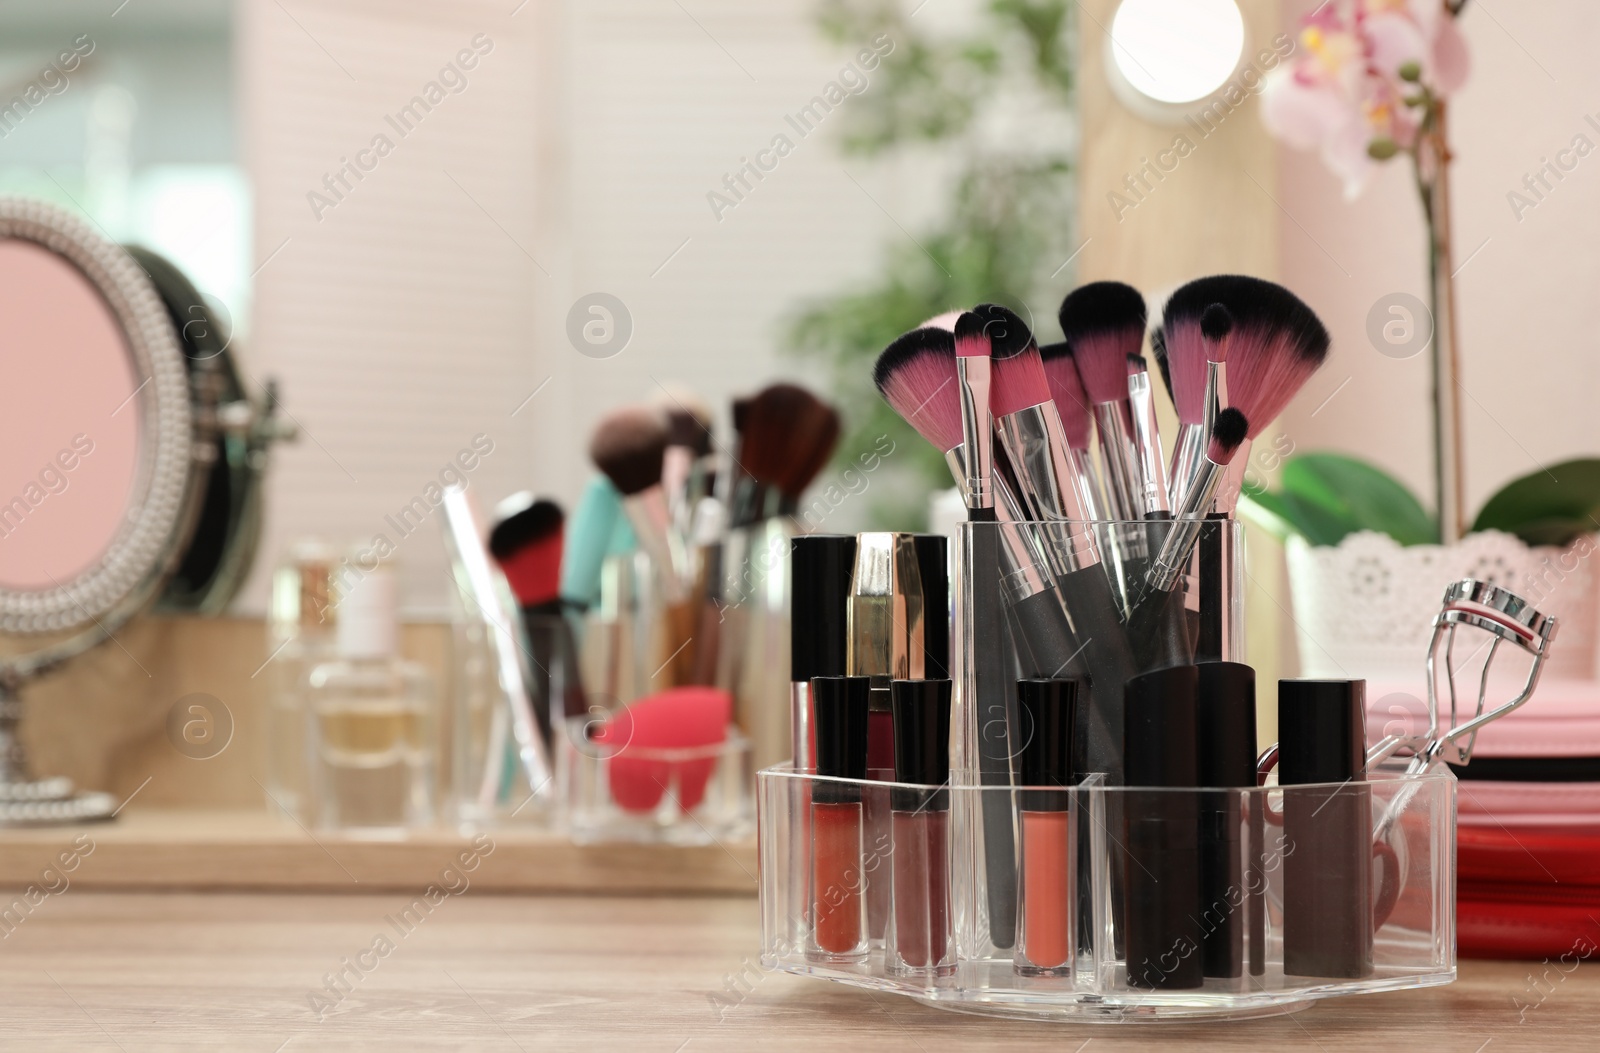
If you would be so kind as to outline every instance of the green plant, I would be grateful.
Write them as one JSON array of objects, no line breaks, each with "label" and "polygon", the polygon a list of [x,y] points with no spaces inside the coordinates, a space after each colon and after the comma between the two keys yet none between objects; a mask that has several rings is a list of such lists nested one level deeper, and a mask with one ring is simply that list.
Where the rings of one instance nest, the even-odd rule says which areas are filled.
[{"label": "green plant", "polygon": [[[1279,537],[1297,536],[1314,545],[1336,545],[1349,534],[1366,529],[1386,534],[1403,545],[1439,543],[1438,524],[1406,486],[1374,465],[1339,454],[1313,453],[1293,456],[1284,463],[1278,490],[1247,486],[1241,502],[1241,513]],[[1566,545],[1583,533],[1600,531],[1600,459],[1576,459],[1542,469],[1507,484],[1485,503],[1470,531],[1498,530],[1515,535],[1530,545]]]},{"label": "green plant", "polygon": [[[1069,130],[1073,123],[1069,28],[1075,8],[1068,0],[991,0],[968,33],[952,37],[931,33],[888,0],[823,0],[818,21],[827,38],[852,49],[883,34],[894,42],[867,90],[844,107],[838,144],[848,158],[931,157],[917,148],[937,144],[939,157],[957,159],[944,210],[928,228],[891,239],[872,278],[835,295],[802,305],[787,324],[783,342],[790,351],[828,361],[847,428],[839,456],[846,460],[888,433],[917,475],[933,486],[948,486],[951,478],[940,453],[918,438],[879,397],[871,382],[871,363],[892,340],[937,313],[986,301],[1022,305],[1044,295],[1059,296],[1073,218],[1072,157],[1067,133],[996,142],[992,119],[998,106],[1026,101],[1030,127]],[[878,517],[907,519],[910,509],[878,509]]]}]

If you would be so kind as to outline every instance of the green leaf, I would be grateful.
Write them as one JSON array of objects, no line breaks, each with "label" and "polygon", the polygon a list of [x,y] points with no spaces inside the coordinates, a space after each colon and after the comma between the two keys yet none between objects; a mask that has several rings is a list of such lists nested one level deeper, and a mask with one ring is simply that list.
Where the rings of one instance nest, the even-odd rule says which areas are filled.
[{"label": "green leaf", "polygon": [[1297,534],[1313,545],[1337,545],[1346,535],[1362,530],[1382,531],[1404,545],[1437,542],[1436,523],[1405,486],[1375,466],[1339,454],[1299,454],[1284,463],[1279,490],[1248,494],[1253,519],[1281,537]]},{"label": "green leaf", "polygon": [[1284,465],[1281,484],[1285,492],[1316,507],[1327,515],[1324,524],[1342,523],[1345,534],[1367,529],[1387,534],[1403,545],[1438,543],[1438,531],[1434,519],[1404,485],[1380,469],[1368,463],[1338,454],[1314,453],[1290,458]]},{"label": "green leaf", "polygon": [[1514,534],[1529,544],[1565,545],[1582,533],[1600,531],[1600,459],[1584,458],[1565,462],[1545,468],[1515,480],[1493,495],[1484,505],[1472,527],[1474,531],[1495,529]]}]

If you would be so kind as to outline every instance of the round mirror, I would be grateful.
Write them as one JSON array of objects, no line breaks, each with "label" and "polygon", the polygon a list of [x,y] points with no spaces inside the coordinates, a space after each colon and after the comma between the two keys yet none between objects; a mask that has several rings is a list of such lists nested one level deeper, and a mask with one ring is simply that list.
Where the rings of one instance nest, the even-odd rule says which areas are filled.
[{"label": "round mirror", "polygon": [[14,735],[21,708],[15,693],[24,681],[99,643],[152,600],[170,573],[186,541],[203,475],[195,470],[198,451],[209,450],[197,434],[184,353],[166,307],[143,269],[122,249],[67,212],[41,202],[0,198],[0,542],[0,822],[95,817],[115,806],[102,794],[73,795],[65,779],[31,780]]}]

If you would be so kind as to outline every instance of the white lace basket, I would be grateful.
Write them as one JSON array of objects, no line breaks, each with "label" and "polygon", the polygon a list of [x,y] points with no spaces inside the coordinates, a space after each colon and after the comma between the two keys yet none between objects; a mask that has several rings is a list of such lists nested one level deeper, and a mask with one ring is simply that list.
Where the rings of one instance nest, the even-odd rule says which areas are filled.
[{"label": "white lace basket", "polygon": [[1560,645],[1553,650],[1545,676],[1587,680],[1595,675],[1597,614],[1600,610],[1600,570],[1594,557],[1600,550],[1600,537],[1585,534],[1566,547],[1530,547],[1512,535],[1494,531],[1470,534],[1455,546],[1422,545],[1403,547],[1386,535],[1365,531],[1348,536],[1338,546],[1313,546],[1298,538],[1290,538],[1286,550],[1302,677],[1418,678],[1444,588],[1452,581],[1469,576],[1510,589],[1561,621]]}]

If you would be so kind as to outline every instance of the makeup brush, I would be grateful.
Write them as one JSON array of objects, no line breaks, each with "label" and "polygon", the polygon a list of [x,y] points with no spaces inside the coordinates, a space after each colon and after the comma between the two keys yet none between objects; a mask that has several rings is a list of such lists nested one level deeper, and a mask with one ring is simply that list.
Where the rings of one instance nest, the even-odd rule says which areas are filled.
[{"label": "makeup brush", "polygon": [[664,414],[649,406],[628,406],[614,411],[599,422],[590,445],[590,457],[623,496],[623,507],[643,549],[655,565],[664,605],[665,633],[662,669],[668,685],[684,684],[692,674],[694,656],[687,646],[693,640],[696,624],[695,609],[690,601],[688,557],[683,540],[670,521],[660,480],[669,429]]},{"label": "makeup brush", "polygon": [[1147,313],[1142,295],[1135,288],[1119,282],[1103,281],[1081,286],[1063,299],[1058,318],[1086,392],[1093,406],[1099,434],[1109,516],[1118,519],[1140,519],[1144,510],[1139,500],[1138,461],[1129,427],[1127,357],[1142,348]]},{"label": "makeup brush", "polygon": [[1140,503],[1144,509],[1144,519],[1163,520],[1171,518],[1166,472],[1162,459],[1162,450],[1153,392],[1145,360],[1140,355],[1130,355],[1127,360],[1129,401],[1133,430],[1134,446],[1139,458]]},{"label": "makeup brush", "polygon": [[668,424],[668,442],[663,456],[662,483],[673,522],[680,534],[688,536],[693,509],[704,490],[706,470],[705,461],[712,451],[711,416],[709,409],[694,393],[674,384],[660,392],[654,402],[666,413]]},{"label": "makeup brush", "polygon": [[665,450],[669,439],[669,428],[664,414],[650,406],[629,406],[611,412],[596,427],[589,450],[592,461],[611,481],[623,498],[623,506],[642,546],[656,562],[662,578],[662,587],[670,601],[681,601],[686,595],[687,562],[682,539],[669,520],[662,483]]},{"label": "makeup brush", "polygon": [[[489,534],[489,550],[504,573],[520,607],[527,636],[534,683],[533,706],[547,743],[555,741],[551,732],[567,716],[582,715],[586,705],[574,636],[564,613],[560,589],[565,515],[558,504],[523,491],[504,500],[496,509],[496,521]],[[552,697],[553,682],[561,686],[561,699]],[[551,675],[559,668],[561,677]]]},{"label": "makeup brush", "polygon": [[1220,412],[1197,476],[1176,514],[1158,551],[1145,570],[1144,579],[1130,615],[1130,636],[1142,669],[1158,669],[1192,663],[1196,650],[1184,604],[1184,592],[1178,588],[1190,563],[1197,542],[1207,523],[1206,512],[1246,437],[1250,423],[1239,409],[1230,407]]},{"label": "makeup brush", "polygon": [[[1221,303],[1205,304],[1197,315],[1189,312],[1190,285],[1184,287],[1168,301],[1163,324],[1158,330],[1162,338],[1162,357],[1166,361],[1170,378],[1169,389],[1180,423],[1169,472],[1169,491],[1172,504],[1180,505],[1196,473],[1220,404],[1221,364],[1226,351],[1226,337],[1232,326],[1232,316]],[[1173,314],[1174,300],[1181,312]],[[1206,278],[1190,286],[1210,281]]]},{"label": "makeup brush", "polygon": [[499,564],[519,604],[526,610],[554,613],[560,612],[560,567],[562,563],[565,515],[559,505],[525,491],[509,496],[496,507],[495,518],[488,540],[490,552]]},{"label": "makeup brush", "polygon": [[[991,463],[981,463],[976,447],[988,448],[979,431],[989,431],[987,392],[981,401],[961,383],[954,332],[938,327],[923,327],[902,335],[887,347],[875,363],[873,379],[883,397],[907,423],[944,455],[972,523],[994,522],[996,514]],[[982,786],[1007,786],[1012,784],[1010,731],[1017,717],[1013,678],[1008,676],[1002,621],[1000,548],[1003,537],[1019,548],[1009,553],[1006,580],[1016,582],[1020,573],[1046,604],[1056,603],[1046,573],[1034,564],[1021,537],[1002,528],[974,527],[968,535],[960,591],[966,602],[965,644],[974,658],[972,711],[978,714],[977,764]],[[987,898],[992,941],[999,947],[1010,947],[1015,933],[1016,905],[1015,843],[1009,802],[1004,792],[983,793],[982,821]],[[967,358],[977,360],[978,346],[971,346]],[[1018,570],[1018,562],[1034,571],[1030,576]],[[971,447],[965,441],[967,431],[973,432]],[[975,367],[970,375],[976,380],[982,371]]]},{"label": "makeup brush", "polygon": [[841,433],[840,419],[836,410],[802,387],[781,382],[764,389],[750,403],[744,443],[748,450],[745,467],[763,488],[779,493],[778,515],[796,516],[802,494],[829,461]]},{"label": "makeup brush", "polygon": [[[961,342],[962,329],[980,326],[990,345],[995,381],[990,401],[997,433],[1019,483],[1024,502],[1033,519],[1083,521],[1088,518],[1080,497],[1082,488],[1070,455],[1071,445],[1058,409],[1053,401],[1041,354],[1028,327],[1019,316],[999,304],[984,304],[957,322],[957,342]],[[1072,530],[1069,549],[1061,554],[1064,563],[1056,569],[1064,573],[1100,562],[1090,530]]]},{"label": "makeup brush", "polygon": [[765,492],[750,476],[744,465],[746,439],[752,395],[733,398],[730,408],[731,420],[736,436],[731,463],[726,474],[728,486],[725,500],[728,506],[730,529],[736,529],[759,519],[765,508]]},{"label": "makeup brush", "polygon": [[[1251,441],[1271,425],[1287,404],[1325,360],[1331,343],[1328,332],[1311,308],[1283,286],[1250,276],[1222,275],[1195,280],[1178,289],[1166,303],[1163,324],[1171,353],[1179,330],[1192,326],[1191,333],[1198,333],[1202,354],[1209,342],[1216,345],[1210,352],[1220,362],[1226,357],[1226,398],[1222,404],[1239,408],[1249,420]],[[1232,513],[1249,455],[1235,458],[1228,480],[1220,487],[1217,510]],[[1225,312],[1212,311],[1208,327],[1214,335],[1208,339],[1200,324],[1212,305],[1221,305]],[[1224,383],[1219,369],[1218,385]]]},{"label": "makeup brush", "polygon": [[1076,484],[1079,488],[1079,500],[1086,519],[1103,519],[1105,504],[1100,489],[1100,482],[1090,454],[1093,426],[1089,401],[1071,354],[1070,346],[1065,341],[1040,347],[1039,351],[1052,397],[1065,431]]},{"label": "makeup brush", "polygon": [[579,612],[586,611],[600,601],[601,569],[608,552],[615,525],[621,517],[621,498],[616,489],[603,475],[595,475],[586,484],[571,520],[571,529],[566,532],[562,555],[560,593],[565,604]]}]

